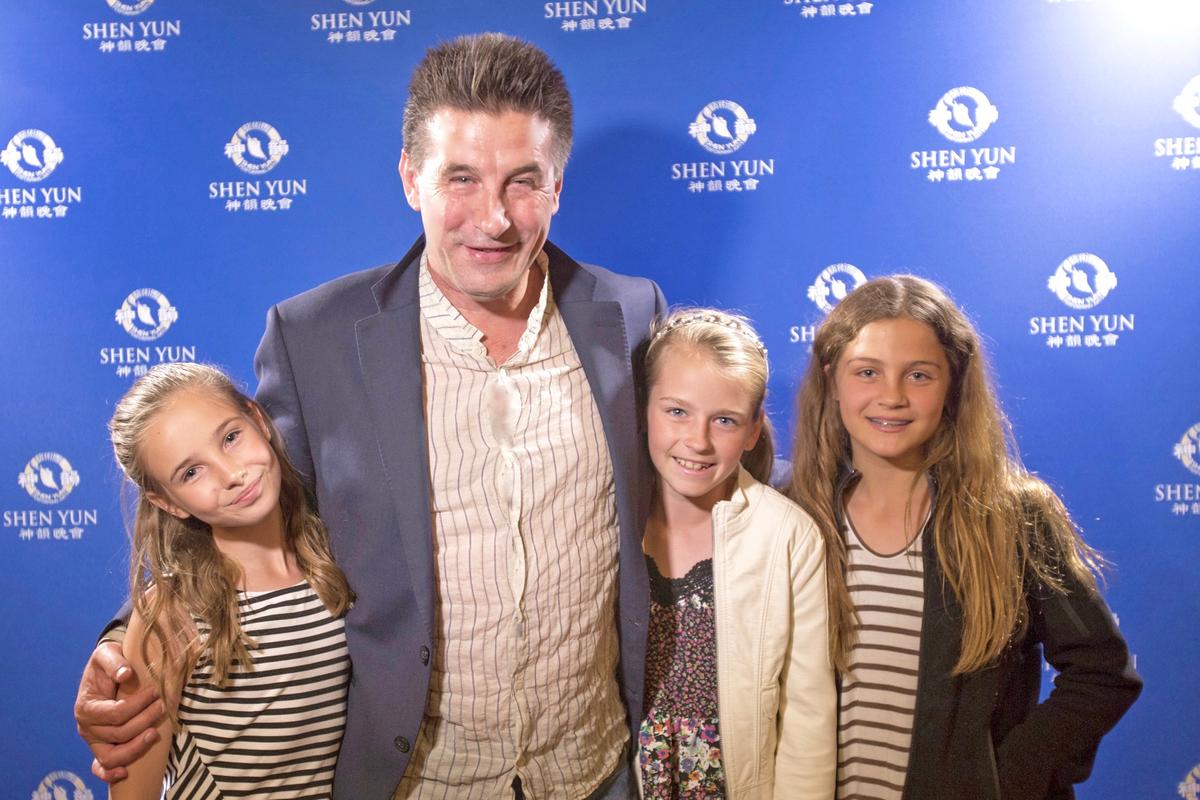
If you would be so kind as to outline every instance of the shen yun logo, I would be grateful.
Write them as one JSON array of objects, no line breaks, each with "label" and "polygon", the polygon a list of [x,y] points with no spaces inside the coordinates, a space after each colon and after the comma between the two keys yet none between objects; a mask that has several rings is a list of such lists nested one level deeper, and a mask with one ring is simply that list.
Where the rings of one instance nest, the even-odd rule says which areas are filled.
[{"label": "shen yun logo", "polygon": [[94,800],[93,794],[76,774],[68,771],[56,771],[46,776],[32,793],[31,800]]},{"label": "shen yun logo", "polygon": [[1178,795],[1185,800],[1200,800],[1200,765],[1198,763],[1178,786]]},{"label": "shen yun logo", "polygon": [[827,313],[851,292],[865,283],[867,279],[863,272],[853,265],[846,263],[838,263],[826,267],[809,287],[807,293],[808,298],[820,308],[823,312]]},{"label": "shen yun logo", "polygon": [[[1159,483],[1154,486],[1154,498],[1156,503],[1167,504],[1173,515],[1183,517],[1190,516],[1195,517],[1200,516],[1200,479],[1187,483]],[[1200,421],[1190,427],[1173,445],[1172,454],[1184,468],[1194,475],[1200,476]],[[1180,795],[1191,800],[1200,800],[1200,765],[1197,766],[1180,786]],[[1184,794],[1185,785],[1192,794]]]},{"label": "shen yun logo", "polygon": [[80,482],[80,475],[62,455],[52,452],[41,452],[32,457],[18,476],[18,482],[35,501],[51,506],[65,499]]},{"label": "shen yun logo", "polygon": [[[227,212],[264,212],[287,211],[291,208],[295,198],[307,194],[307,178],[278,178],[260,180],[210,181],[208,195],[210,199],[222,201]],[[237,129],[224,148],[225,155],[242,171],[252,176],[262,176],[274,169],[291,148],[272,125],[259,121],[246,123]]]},{"label": "shen yun logo", "polygon": [[281,138],[277,130],[266,122],[253,121],[242,125],[233,135],[225,147],[224,152],[240,170],[252,175],[262,175],[272,170],[290,150],[287,141]]},{"label": "shen yun logo", "polygon": [[723,155],[734,152],[742,147],[757,129],[756,123],[738,103],[727,100],[716,100],[703,107],[689,127],[689,134],[706,150],[714,154]]},{"label": "shen yun logo", "polygon": [[1186,121],[1195,127],[1200,128],[1200,74],[1190,80],[1185,86],[1179,95],[1174,98],[1173,105],[1174,110]]},{"label": "shen yun logo", "polygon": [[[1154,154],[1156,158],[1170,158],[1172,169],[1179,171],[1200,170],[1200,136],[1177,136],[1157,138],[1154,142]],[[1200,74],[1190,80],[1173,100],[1172,106],[1182,119],[1194,127],[1200,128]]]},{"label": "shen yun logo", "polygon": [[153,5],[154,0],[137,0],[137,2],[127,2],[124,0],[107,0],[108,7],[121,14],[129,16],[139,15]]},{"label": "shen yun logo", "polygon": [[[1099,348],[1116,346],[1122,334],[1133,331],[1135,327],[1135,315],[1131,313],[1091,313],[1087,314],[1036,316],[1029,319],[1029,334],[1037,336],[1046,336],[1045,343],[1048,348]],[[1094,308],[1105,300],[1118,283],[1116,275],[1102,258],[1092,253],[1083,252],[1069,256],[1061,262],[1047,281],[1047,288],[1066,306],[1077,311],[1086,311]]]},{"label": "shen yun logo", "polygon": [[[775,158],[733,158],[698,162],[679,162],[671,165],[672,180],[687,181],[688,192],[746,192],[758,190],[762,178],[775,174]],[[713,154],[727,156],[742,148],[757,130],[757,124],[740,104],[729,100],[716,100],[703,107],[688,127],[688,134],[705,150]]]},{"label": "shen yun logo", "polygon": [[[846,263],[836,263],[822,270],[807,290],[807,296],[822,312],[827,314],[844,298],[867,281],[865,274],[854,265]],[[790,326],[788,333],[788,339],[791,344],[802,343],[810,346],[815,338],[816,324]]]},{"label": "shen yun logo", "polygon": [[928,115],[929,122],[948,140],[962,144],[973,142],[980,138],[999,117],[999,111],[988,99],[984,93],[974,88],[965,86],[952,89],[943,95]]},{"label": "shen yun logo", "polygon": [[[141,288],[129,293],[115,313],[113,319],[132,337],[146,344],[162,337],[179,318],[179,311],[164,294],[153,288]],[[136,346],[120,345],[100,348],[100,365],[114,368],[115,375],[124,378],[136,378],[146,374],[153,364],[171,362],[195,362],[197,349],[194,344],[148,344]]]},{"label": "shen yun logo", "polygon": [[1173,454],[1181,463],[1184,467],[1194,474],[1200,476],[1200,462],[1197,458],[1197,454],[1200,450],[1200,422],[1187,430],[1178,442],[1174,445]]},{"label": "shen yun logo", "polygon": [[[27,183],[38,183],[49,177],[64,160],[63,151],[45,131],[30,128],[22,130],[14,135],[0,153],[0,160],[16,178]],[[45,185],[37,187],[0,187],[0,219],[54,219],[66,217],[70,206],[82,202],[82,186]]]},{"label": "shen yun logo", "polygon": [[38,129],[25,129],[14,135],[0,154],[0,161],[19,179],[28,182],[40,182],[50,175],[62,162],[64,157],[63,152],[49,135]]},{"label": "shen yun logo", "polygon": [[1117,277],[1100,257],[1089,253],[1079,253],[1069,257],[1061,263],[1048,281],[1048,287],[1065,305],[1078,310],[1085,310],[1093,308],[1103,301],[1117,284]]},{"label": "shen yun logo", "polygon": [[[999,176],[1001,166],[1015,163],[1015,146],[994,146],[916,151],[910,153],[910,169],[925,169],[927,180],[933,183],[994,180]],[[970,144],[981,138],[999,118],[999,110],[981,90],[967,86],[960,86],[947,91],[927,114],[928,122],[946,139],[960,145]]]},{"label": "shen yun logo", "polygon": [[115,313],[115,320],[130,335],[142,341],[152,341],[162,336],[178,318],[178,311],[160,291],[150,288],[136,290],[127,296]]}]

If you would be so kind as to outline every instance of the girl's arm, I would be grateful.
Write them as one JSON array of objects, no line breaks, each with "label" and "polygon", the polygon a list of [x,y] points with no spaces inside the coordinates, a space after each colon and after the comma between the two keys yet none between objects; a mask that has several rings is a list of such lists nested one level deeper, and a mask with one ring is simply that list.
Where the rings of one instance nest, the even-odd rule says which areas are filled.
[{"label": "girl's arm", "polygon": [[[164,714],[158,726],[159,740],[143,755],[127,767],[128,778],[111,786],[109,793],[110,800],[158,800],[162,792],[162,785],[173,737],[169,718]],[[153,680],[146,663],[155,663],[161,668],[162,660],[161,651],[153,635],[146,643],[149,653],[142,649],[142,640],[145,629],[145,622],[135,610],[131,615],[123,647],[127,659],[134,672],[135,677],[118,686],[118,699],[133,694],[142,687],[155,685]],[[164,698],[164,703],[173,708],[179,703],[177,693],[172,697]]]},{"label": "girl's arm", "polygon": [[792,603],[792,631],[788,654],[780,678],[780,700],[777,720],[778,734],[775,762],[774,796],[802,798],[809,800],[832,800],[835,793],[837,748],[836,743],[836,684],[828,649],[828,617],[824,546],[814,524],[806,518],[792,522],[789,554]]},{"label": "girl's arm", "polygon": [[1082,584],[1063,569],[1066,594],[1056,592],[1035,581],[1027,592],[1031,626],[1026,638],[1041,642],[1046,660],[1058,671],[1051,693],[997,744],[997,764],[1004,798],[1045,798],[1053,786],[1065,788],[1089,777],[1100,738],[1111,729],[1139,695],[1143,682],[1134,670],[1129,650],[1105,601],[1094,588]]}]

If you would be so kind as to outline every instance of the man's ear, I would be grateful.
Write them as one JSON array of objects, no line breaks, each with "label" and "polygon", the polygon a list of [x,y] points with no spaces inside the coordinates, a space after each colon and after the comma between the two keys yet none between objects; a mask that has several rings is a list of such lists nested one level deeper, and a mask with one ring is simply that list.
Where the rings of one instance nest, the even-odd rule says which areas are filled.
[{"label": "man's ear", "polygon": [[420,203],[417,182],[419,171],[406,150],[402,150],[398,168],[402,182],[407,202],[413,210],[420,212]]},{"label": "man's ear", "polygon": [[551,213],[552,215],[558,212],[561,192],[563,187],[564,178],[561,170],[555,170],[558,173],[553,185],[553,199]]},{"label": "man's ear", "polygon": [[157,493],[152,491],[147,491],[145,494],[147,500],[152,504],[169,514],[182,520],[186,520],[191,517],[191,514],[181,507],[173,503],[168,499]]}]

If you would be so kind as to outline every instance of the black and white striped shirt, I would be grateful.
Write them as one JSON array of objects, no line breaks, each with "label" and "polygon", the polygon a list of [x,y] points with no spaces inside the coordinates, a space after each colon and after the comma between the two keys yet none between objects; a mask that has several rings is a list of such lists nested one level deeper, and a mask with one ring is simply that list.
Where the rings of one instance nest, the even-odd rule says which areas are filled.
[{"label": "black and white striped shirt", "polygon": [[923,533],[902,552],[888,556],[876,554],[863,544],[851,525],[847,524],[848,566],[847,585],[858,616],[856,643],[851,651],[849,672],[843,675],[839,704],[837,800],[900,800],[907,773],[916,698],[924,594],[922,549]]},{"label": "black and white striped shirt", "polygon": [[[304,582],[286,589],[240,594],[239,617],[244,631],[258,646],[250,650],[254,670],[235,667],[224,689],[211,683],[212,666],[207,654],[201,655],[182,693],[178,714],[183,729],[175,734],[165,779],[166,798],[330,798],[333,775],[345,722],[350,663],[341,619],[333,619],[315,592]],[[197,623],[202,637],[206,627]]]}]

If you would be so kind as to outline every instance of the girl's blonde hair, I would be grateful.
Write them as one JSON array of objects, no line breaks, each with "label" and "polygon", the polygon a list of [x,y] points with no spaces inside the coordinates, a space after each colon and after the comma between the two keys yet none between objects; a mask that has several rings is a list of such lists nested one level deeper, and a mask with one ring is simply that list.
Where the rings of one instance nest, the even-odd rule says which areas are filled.
[{"label": "girl's blonde hair", "polygon": [[[196,658],[205,650],[212,663],[214,683],[224,686],[234,666],[253,669],[248,650],[256,645],[242,630],[238,616],[238,587],[244,577],[240,564],[218,551],[208,525],[193,517],[182,520],[149,502],[148,493],[163,493],[163,489],[148,475],[139,454],[146,429],[180,392],[204,392],[253,418],[257,416],[268,428],[270,446],[282,472],[279,502],[283,517],[285,545],[295,556],[302,573],[333,616],[344,615],[354,598],[342,570],[334,562],[324,525],[314,511],[302,479],[287,456],[282,439],[270,418],[219,369],[203,364],[173,363],[157,365],[136,381],[117,404],[108,426],[116,460],[130,483],[138,490],[131,536],[130,584],[133,607],[146,623],[141,645],[144,653],[152,635],[164,656],[162,666],[149,665],[162,696],[183,686]],[[202,621],[210,631],[202,642],[194,634],[193,618]]]},{"label": "girl's blonde hair", "polygon": [[812,355],[799,396],[792,479],[788,494],[815,518],[826,542],[830,621],[830,650],[840,671],[846,671],[857,619],[846,585],[847,555],[835,488],[851,457],[849,439],[833,396],[834,373],[842,352],[868,323],[906,317],[927,324],[939,339],[950,368],[950,382],[941,421],[926,447],[922,468],[934,478],[938,493],[932,533],[939,565],[962,610],[962,643],[955,674],[978,670],[997,660],[1012,636],[1020,634],[1028,622],[1025,595],[1028,579],[1040,580],[1053,591],[1064,592],[1067,574],[1092,590],[1103,559],[1083,541],[1062,502],[1048,486],[1022,467],[1009,422],[998,404],[977,332],[951,299],[938,285],[908,274],[873,279],[851,293],[831,311],[816,333]]},{"label": "girl's blonde hair", "polygon": [[689,353],[708,360],[730,379],[739,382],[751,396],[754,417],[762,419],[762,429],[755,447],[742,455],[741,463],[756,480],[769,484],[774,458],[774,450],[771,425],[765,411],[765,402],[769,372],[766,349],[749,320],[742,316],[710,308],[680,308],[658,318],[652,326],[644,359],[644,401],[660,374],[663,354],[669,351]]}]

